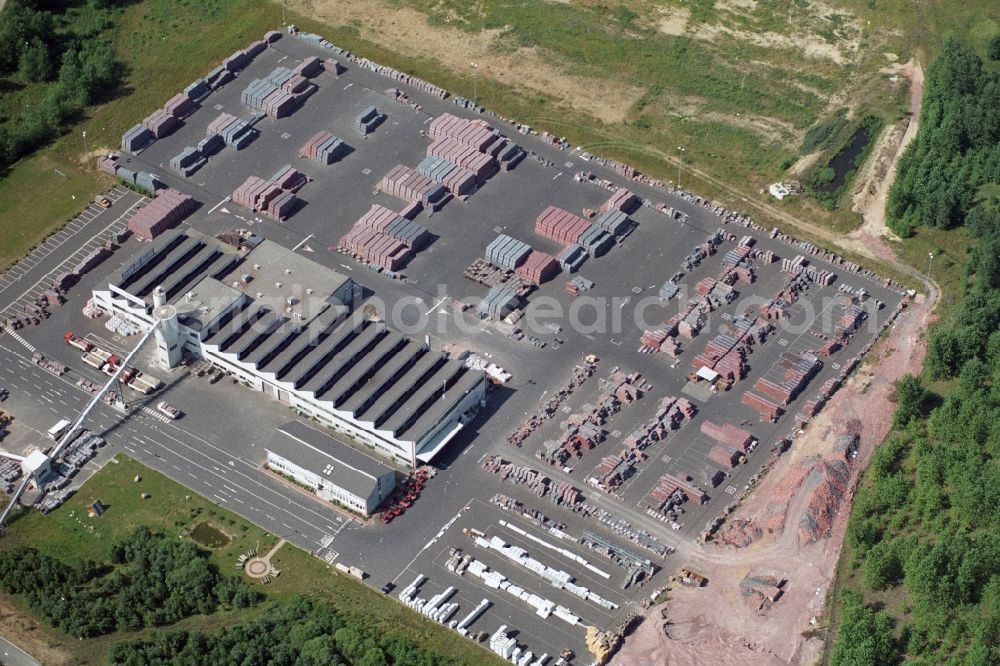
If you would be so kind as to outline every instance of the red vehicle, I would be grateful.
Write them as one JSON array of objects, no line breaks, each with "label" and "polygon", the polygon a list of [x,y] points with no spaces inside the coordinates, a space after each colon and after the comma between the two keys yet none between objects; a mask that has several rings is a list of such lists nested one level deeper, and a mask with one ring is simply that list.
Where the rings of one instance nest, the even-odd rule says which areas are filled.
[{"label": "red vehicle", "polygon": [[89,352],[93,349],[93,345],[84,339],[78,336],[72,331],[67,331],[64,335],[64,340],[70,345],[85,352]]}]

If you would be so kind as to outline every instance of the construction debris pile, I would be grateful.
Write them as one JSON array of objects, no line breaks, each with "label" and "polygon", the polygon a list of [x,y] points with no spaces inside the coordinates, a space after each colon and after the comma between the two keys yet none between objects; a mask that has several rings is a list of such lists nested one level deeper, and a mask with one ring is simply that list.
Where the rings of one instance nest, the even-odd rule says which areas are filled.
[{"label": "construction debris pile", "polygon": [[593,375],[596,371],[598,359],[592,355],[585,357],[584,362],[575,366],[568,382],[562,387],[554,392],[550,398],[539,405],[535,412],[523,423],[507,436],[507,443],[513,446],[520,447],[531,434],[546,421],[553,417],[562,403],[587,379]]},{"label": "construction debris pile", "polygon": [[760,573],[748,573],[742,580],[739,587],[741,599],[755,611],[767,610],[782,596],[787,581],[780,575]]}]

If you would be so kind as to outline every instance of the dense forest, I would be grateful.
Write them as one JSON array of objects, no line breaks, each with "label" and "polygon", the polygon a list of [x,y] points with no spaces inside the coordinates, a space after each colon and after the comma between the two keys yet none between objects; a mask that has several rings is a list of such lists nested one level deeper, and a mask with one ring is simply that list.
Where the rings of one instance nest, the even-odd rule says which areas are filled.
[{"label": "dense forest", "polygon": [[839,633],[830,658],[834,666],[866,666],[902,663],[983,666],[1000,663],[1000,340],[1000,202],[983,195],[979,186],[1000,181],[1000,81],[984,70],[982,61],[969,51],[950,43],[929,69],[921,127],[915,148],[905,156],[907,182],[894,188],[890,212],[904,217],[896,228],[904,231],[921,222],[945,228],[961,222],[976,240],[967,262],[961,305],[931,330],[924,377],[906,377],[897,384],[893,434],[877,449],[855,501],[846,536],[854,567],[860,568],[860,583],[842,594]]},{"label": "dense forest", "polygon": [[989,69],[974,51],[953,41],[948,41],[940,54],[927,68],[918,135],[899,161],[898,176],[889,193],[887,210],[889,227],[902,236],[912,235],[914,228],[923,225],[946,229],[961,225],[974,203],[978,190],[983,184],[1000,182],[1000,73]]},{"label": "dense forest", "polygon": [[9,594],[24,595],[33,612],[50,624],[75,637],[86,638],[122,631],[171,624],[191,615],[212,613],[221,607],[249,607],[257,604],[264,597],[259,591],[236,577],[221,575],[203,551],[190,542],[172,539],[144,528],[139,528],[126,538],[113,545],[110,554],[112,565],[104,566],[89,561],[71,565],[58,559],[31,549],[14,549],[0,552],[0,590]]},{"label": "dense forest", "polygon": [[297,597],[288,602],[271,604],[253,621],[207,634],[182,631],[157,633],[147,640],[123,642],[114,647],[111,654],[111,663],[132,666],[178,665],[183,666],[206,666],[268,664],[275,666],[434,666],[453,662],[424,650],[408,639],[395,636],[366,625],[365,618],[346,619],[338,615],[330,604]]},{"label": "dense forest", "polygon": [[67,130],[87,106],[100,102],[114,93],[122,73],[109,38],[114,24],[117,8],[125,0],[89,0],[77,2],[64,2],[41,0],[7,0],[0,22],[0,95],[6,98],[0,106],[0,172]]}]

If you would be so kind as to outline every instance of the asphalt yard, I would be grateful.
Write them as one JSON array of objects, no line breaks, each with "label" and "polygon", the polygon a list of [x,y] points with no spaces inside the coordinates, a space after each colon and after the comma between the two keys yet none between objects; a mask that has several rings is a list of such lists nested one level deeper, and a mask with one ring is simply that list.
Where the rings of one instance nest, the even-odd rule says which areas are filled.
[{"label": "asphalt yard", "polygon": [[[564,647],[585,655],[585,625],[609,628],[683,564],[683,554],[708,521],[745,488],[767,460],[772,443],[795,430],[794,414],[878,333],[901,295],[810,255],[811,265],[838,273],[832,287],[810,286],[775,331],[748,355],[748,375],[727,392],[690,384],[691,361],[717,333],[731,332],[734,318],[774,297],[789,281],[779,262],[757,262],[754,284],[736,283],[737,301],[713,310],[700,334],[684,344],[679,358],[638,352],[643,331],[657,327],[685,307],[700,280],[721,276],[723,255],[737,244],[731,239],[679,280],[684,295],[664,303],[658,297],[660,286],[679,270],[689,253],[725,225],[714,212],[682,198],[625,179],[610,170],[490,118],[495,127],[533,154],[511,171],[496,174],[466,201],[454,200],[432,215],[421,213],[414,221],[429,228],[434,240],[405,266],[401,280],[377,272],[330,248],[374,202],[399,211],[405,202],[374,191],[377,183],[396,163],[416,167],[427,149],[426,124],[443,111],[469,117],[475,114],[349,63],[345,75],[319,74],[319,91],[289,118],[259,120],[260,137],[242,151],[228,146],[188,179],[168,170],[169,159],[205,136],[206,127],[221,111],[245,117],[239,92],[254,79],[311,55],[330,55],[313,45],[286,36],[256,59],[234,82],[211,94],[175,134],[122,161],[128,168],[147,170],[199,201],[200,208],[183,224],[212,234],[245,228],[351,277],[383,307],[390,325],[448,351],[474,350],[512,373],[511,381],[491,392],[486,407],[434,461],[439,470],[412,508],[388,525],[361,522],[262,469],[265,443],[275,427],[294,417],[286,406],[226,379],[213,385],[181,368],[169,373],[152,368],[148,350],[140,365],[167,383],[162,393],[136,400],[132,415],[127,418],[101,405],[86,425],[110,441],[87,471],[122,451],[326,561],[361,567],[375,588],[395,580],[398,592],[420,573],[429,578],[417,595],[426,599],[453,585],[460,619],[486,598],[492,605],[469,629],[491,633],[505,623],[534,654],[557,655]],[[566,293],[564,272],[531,294],[526,305],[538,323],[525,330],[547,344],[544,349],[512,337],[454,305],[483,296],[487,288],[464,279],[463,271],[500,232],[554,255],[561,246],[533,232],[535,219],[546,206],[557,205],[577,214],[599,207],[610,191],[573,177],[584,170],[686,214],[683,222],[646,206],[631,215],[638,227],[603,256],[589,258],[578,273],[595,284],[580,298]],[[44,446],[44,432],[61,417],[71,418],[90,398],[75,382],[103,380],[61,337],[69,329],[109,351],[126,352],[137,338],[116,334],[80,313],[92,290],[113,270],[147,247],[133,238],[69,292],[69,300],[38,325],[0,336],[0,385],[12,391],[5,408],[36,435],[18,444]],[[18,314],[61,272],[126,224],[143,199],[117,187],[111,209],[88,209],[0,279],[0,312]],[[577,488],[589,504],[676,549],[675,555],[648,556],[658,573],[623,590],[626,570],[579,542],[588,531],[624,549],[640,549],[606,523],[566,508],[481,470],[482,461],[492,453]],[[739,398],[758,378],[778,378],[781,352],[815,352],[830,327],[825,314],[835,319],[840,285],[867,290],[869,319],[845,348],[823,359],[823,367],[776,424],[764,421]],[[560,436],[563,421],[599,395],[599,380],[618,370],[639,372],[652,388],[605,423],[606,441],[561,466],[550,466],[537,457],[546,440]],[[619,454],[629,433],[652,418],[662,398],[686,397],[698,408],[696,416],[645,450],[645,459],[613,494],[588,481],[604,457]],[[288,163],[312,179],[297,195],[306,203],[283,224],[264,218],[229,201],[234,189],[252,174],[267,179]],[[562,569],[617,607],[611,610],[557,588],[496,551],[479,547],[464,529],[502,538],[550,567]],[[447,567],[453,549],[461,549],[525,589],[565,607],[579,622],[539,618],[522,599]],[[590,354],[600,358],[596,371],[520,449],[505,444],[506,436]],[[693,479],[711,498],[702,506],[687,501],[675,526],[647,512],[651,491],[667,473]],[[744,463],[723,471],[707,455],[713,441],[699,431],[704,420],[743,426],[760,442]],[[353,148],[341,161],[327,167],[295,156],[300,146],[321,129],[335,133]],[[490,502],[500,492],[564,525],[564,539]],[[808,252],[742,227],[723,228],[737,240],[750,234],[757,248],[788,259]],[[354,128],[355,115],[374,104],[388,119],[365,139]],[[606,579],[557,551],[500,524],[500,520],[586,560],[609,575]],[[57,378],[31,362],[35,350],[67,364],[70,373]],[[185,414],[172,422],[153,408],[165,398]],[[386,89],[401,88],[423,107],[419,111],[386,95]],[[723,473],[715,486],[704,480]]]}]

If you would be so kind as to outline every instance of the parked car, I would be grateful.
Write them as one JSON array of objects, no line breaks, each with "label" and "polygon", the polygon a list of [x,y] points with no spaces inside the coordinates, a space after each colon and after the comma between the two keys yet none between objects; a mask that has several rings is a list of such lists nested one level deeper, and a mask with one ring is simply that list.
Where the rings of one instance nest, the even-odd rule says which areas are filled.
[{"label": "parked car", "polygon": [[178,419],[182,413],[176,407],[165,401],[160,401],[157,406],[157,409],[162,413],[172,419]]}]

